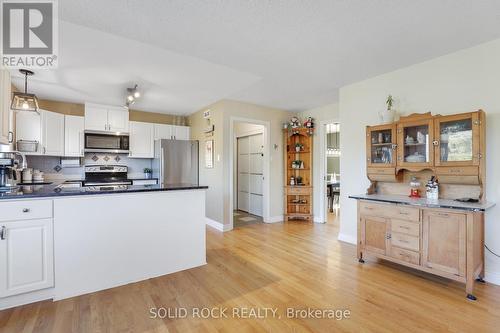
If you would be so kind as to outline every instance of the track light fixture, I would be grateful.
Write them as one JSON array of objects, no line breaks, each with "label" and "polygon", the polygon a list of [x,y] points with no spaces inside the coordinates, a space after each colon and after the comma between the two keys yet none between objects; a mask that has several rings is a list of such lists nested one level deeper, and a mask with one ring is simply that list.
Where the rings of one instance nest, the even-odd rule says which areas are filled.
[{"label": "track light fixture", "polygon": [[138,85],[137,84],[132,88],[127,88],[127,98],[126,105],[129,106],[135,103],[136,99],[140,98],[141,96],[141,94],[138,89]]}]

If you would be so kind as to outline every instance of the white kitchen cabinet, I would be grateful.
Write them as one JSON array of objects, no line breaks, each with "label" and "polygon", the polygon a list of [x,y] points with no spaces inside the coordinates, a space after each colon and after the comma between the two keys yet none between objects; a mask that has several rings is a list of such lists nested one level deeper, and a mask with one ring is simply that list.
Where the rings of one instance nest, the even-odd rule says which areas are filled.
[{"label": "white kitchen cabinet", "polygon": [[65,131],[64,127],[65,123],[65,118],[63,114],[41,110],[42,122],[42,154],[50,156],[64,156],[65,151],[64,148]]},{"label": "white kitchen cabinet", "polygon": [[109,131],[114,132],[129,132],[129,111],[124,108],[117,107],[108,108],[108,117]]},{"label": "white kitchen cabinet", "polygon": [[10,108],[11,98],[11,80],[10,73],[6,70],[0,70],[0,144],[10,144],[13,142],[12,121],[12,112]]},{"label": "white kitchen cabinet", "polygon": [[131,121],[129,125],[130,125],[130,152],[129,157],[134,158],[154,158],[154,124],[150,123],[140,122],[135,122]]},{"label": "white kitchen cabinet", "polygon": [[54,268],[53,245],[53,219],[35,219],[33,220],[28,220],[5,222],[0,222],[0,291],[0,297],[11,296],[42,289],[49,288],[54,286]]},{"label": "white kitchen cabinet", "polygon": [[[41,114],[34,112],[18,112],[15,114],[16,120],[16,142],[23,141],[33,141],[38,143],[38,148],[36,152],[26,152],[26,155],[38,155],[42,153],[42,147],[41,143],[42,139],[42,127]],[[16,149],[21,151],[19,147]]]},{"label": "white kitchen cabinet", "polygon": [[189,140],[190,138],[190,128],[187,126],[180,126],[174,125],[173,127],[172,125],[173,132],[172,130],[173,139],[178,140]]},{"label": "white kitchen cabinet", "polygon": [[84,157],[84,118],[79,116],[74,116],[66,115],[64,121],[65,121],[64,128],[65,133],[64,138],[64,156],[73,157]]},{"label": "white kitchen cabinet", "polygon": [[97,104],[85,103],[85,130],[88,130],[104,132],[129,132],[129,114],[128,109],[122,107],[101,105]]},{"label": "white kitchen cabinet", "polygon": [[155,140],[166,139],[173,139],[173,127],[172,125],[162,124],[154,124],[154,129],[155,133],[154,138]]}]

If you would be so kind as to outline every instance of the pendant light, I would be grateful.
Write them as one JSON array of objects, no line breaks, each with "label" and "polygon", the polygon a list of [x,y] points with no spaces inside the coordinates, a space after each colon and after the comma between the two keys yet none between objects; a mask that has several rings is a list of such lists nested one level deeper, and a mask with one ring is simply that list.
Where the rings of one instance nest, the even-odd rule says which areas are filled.
[{"label": "pendant light", "polygon": [[34,75],[34,72],[29,70],[23,69],[18,70],[25,76],[25,81],[24,92],[14,92],[11,105],[11,109],[17,111],[26,111],[35,112],[39,113],[38,99],[35,94],[29,94],[27,88],[27,84],[28,76]]}]

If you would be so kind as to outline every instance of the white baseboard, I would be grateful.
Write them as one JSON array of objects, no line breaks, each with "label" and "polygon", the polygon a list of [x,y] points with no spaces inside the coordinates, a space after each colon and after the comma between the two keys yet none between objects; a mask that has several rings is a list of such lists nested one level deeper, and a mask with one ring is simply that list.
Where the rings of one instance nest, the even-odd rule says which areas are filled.
[{"label": "white baseboard", "polygon": [[496,285],[500,285],[500,272],[495,272],[486,270],[484,279],[489,283],[495,284]]},{"label": "white baseboard", "polygon": [[357,240],[356,238],[349,235],[344,234],[340,233],[339,232],[338,239],[338,240],[344,242],[355,245],[357,244]]},{"label": "white baseboard", "polygon": [[283,222],[283,220],[284,220],[282,215],[278,215],[280,216],[269,217],[264,219],[264,222],[267,223],[272,223]]},{"label": "white baseboard", "polygon": [[326,223],[325,219],[319,218],[321,217],[314,216],[313,222],[314,221],[316,223]]},{"label": "white baseboard", "polygon": [[230,225],[226,225],[219,222],[206,217],[206,224],[211,227],[219,231],[224,232],[231,230],[232,230],[232,227]]}]

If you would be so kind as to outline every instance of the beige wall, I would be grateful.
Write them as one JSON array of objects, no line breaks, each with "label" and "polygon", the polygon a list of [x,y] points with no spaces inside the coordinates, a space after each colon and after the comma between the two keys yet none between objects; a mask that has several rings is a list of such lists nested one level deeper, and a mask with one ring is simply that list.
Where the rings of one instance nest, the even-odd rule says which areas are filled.
[{"label": "beige wall", "polygon": [[[277,218],[283,216],[283,142],[282,129],[283,125],[293,114],[285,111],[231,100],[223,100],[199,111],[189,117],[189,122],[193,139],[203,140],[200,144],[200,182],[211,187],[207,196],[207,217],[223,224],[229,224],[231,216],[229,211],[229,207],[232,199],[230,195],[230,182],[232,175],[229,174],[230,167],[229,152],[233,147],[233,140],[230,136],[230,119],[243,118],[269,122],[270,126],[270,148],[269,146],[271,168],[269,177],[270,185],[270,218]],[[204,168],[203,142],[205,138],[202,132],[205,126],[203,111],[207,109],[211,111],[212,122],[215,126],[215,166],[212,170]],[[217,155],[221,157],[217,162]],[[278,145],[275,150],[274,144]]]},{"label": "beige wall", "polygon": [[[130,121],[134,121],[156,123],[167,124],[182,125],[186,125],[187,118],[183,116],[177,116],[159,113],[148,112],[130,109],[129,116]],[[51,100],[39,99],[39,107],[42,109],[62,114],[80,116],[84,116],[85,110],[84,104],[57,101]]]},{"label": "beige wall", "polygon": [[[474,111],[480,108],[485,109],[487,122],[486,185],[486,197],[488,201],[496,202],[497,206],[486,213],[485,235],[487,247],[500,254],[500,225],[497,220],[500,215],[500,156],[497,151],[500,140],[500,62],[500,39],[490,42],[356,83],[340,88],[340,122],[342,127],[341,134],[341,177],[342,181],[341,206],[342,212],[341,217],[340,237],[351,242],[356,242],[356,202],[346,196],[365,192],[369,184],[366,178],[365,133],[365,126],[379,123],[377,112],[384,109],[386,96],[390,94],[396,98],[396,108],[403,116],[416,112],[420,113],[430,111],[434,114],[449,114]],[[486,279],[500,283],[500,260],[486,251]]]}]

